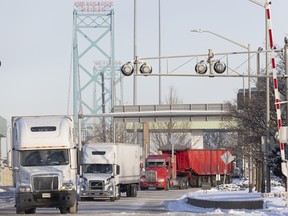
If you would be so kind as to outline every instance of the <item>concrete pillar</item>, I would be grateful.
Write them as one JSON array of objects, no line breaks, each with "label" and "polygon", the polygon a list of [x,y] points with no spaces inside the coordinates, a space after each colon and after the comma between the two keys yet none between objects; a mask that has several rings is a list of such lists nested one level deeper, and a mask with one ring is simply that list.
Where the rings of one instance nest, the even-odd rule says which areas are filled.
[{"label": "concrete pillar", "polygon": [[193,149],[202,149],[204,148],[203,139],[203,130],[193,130],[192,134],[191,147]]},{"label": "concrete pillar", "polygon": [[145,160],[150,153],[150,135],[149,126],[149,122],[144,122],[143,125],[143,161],[145,161]]}]

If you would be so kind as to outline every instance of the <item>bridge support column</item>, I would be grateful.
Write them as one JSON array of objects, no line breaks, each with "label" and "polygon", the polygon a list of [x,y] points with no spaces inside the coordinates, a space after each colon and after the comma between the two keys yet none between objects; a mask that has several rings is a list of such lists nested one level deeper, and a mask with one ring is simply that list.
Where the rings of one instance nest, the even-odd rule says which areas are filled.
[{"label": "bridge support column", "polygon": [[193,130],[192,133],[191,148],[194,149],[202,149],[204,148],[203,139],[203,130]]},{"label": "bridge support column", "polygon": [[150,135],[149,126],[149,122],[144,122],[143,125],[143,161],[145,161],[147,157],[150,153]]}]

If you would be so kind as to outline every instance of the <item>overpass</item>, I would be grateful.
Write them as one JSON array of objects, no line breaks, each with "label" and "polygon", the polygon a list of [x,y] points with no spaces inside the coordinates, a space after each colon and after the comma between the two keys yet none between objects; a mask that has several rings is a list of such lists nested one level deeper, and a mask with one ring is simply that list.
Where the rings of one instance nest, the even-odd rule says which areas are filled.
[{"label": "overpass", "polygon": [[[158,133],[165,132],[165,129],[157,127],[157,122],[168,122],[170,121],[189,122],[189,124],[185,124],[185,131],[186,131],[192,134],[193,140],[193,147],[199,148],[203,148],[203,133],[206,131],[229,131],[223,124],[226,120],[231,120],[227,104],[219,103],[212,104],[184,104],[162,105],[119,105],[114,107],[111,113],[106,113],[91,115],[84,115],[81,117],[113,117],[115,122],[122,122],[127,123],[126,128],[129,131],[134,132],[133,123],[140,123],[141,125],[140,129],[137,129],[137,132],[143,133],[143,156],[145,157],[149,154],[150,144],[150,133]],[[183,131],[183,128],[172,128],[176,132]]]},{"label": "overpass", "polygon": [[197,130],[197,129],[208,130],[227,130],[224,128],[222,123],[230,119],[228,108],[227,104],[219,103],[214,103],[212,104],[184,104],[162,105],[136,105],[114,106],[113,112],[108,114],[102,114],[102,115],[114,117],[114,122],[143,122],[184,121],[190,121],[190,129]]},{"label": "overpass", "polygon": [[115,122],[121,122],[132,123],[136,122],[143,123],[147,122],[182,121],[187,121],[191,122],[190,129],[225,130],[222,123],[226,121],[231,119],[228,109],[227,104],[219,103],[214,103],[212,104],[184,104],[162,105],[118,105],[113,107],[112,112],[108,113],[81,115],[81,117],[113,117]]}]

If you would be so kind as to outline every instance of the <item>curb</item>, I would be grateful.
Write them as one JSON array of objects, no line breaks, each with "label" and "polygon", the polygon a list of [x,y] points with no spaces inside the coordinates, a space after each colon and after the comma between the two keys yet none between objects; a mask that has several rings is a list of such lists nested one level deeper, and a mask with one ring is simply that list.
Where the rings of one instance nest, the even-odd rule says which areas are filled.
[{"label": "curb", "polygon": [[231,201],[227,200],[223,201],[203,200],[203,199],[192,198],[188,197],[187,203],[198,207],[207,208],[213,208],[232,209],[263,209],[263,203],[264,203],[263,199],[254,200],[250,200],[246,201],[245,200],[237,201]]}]

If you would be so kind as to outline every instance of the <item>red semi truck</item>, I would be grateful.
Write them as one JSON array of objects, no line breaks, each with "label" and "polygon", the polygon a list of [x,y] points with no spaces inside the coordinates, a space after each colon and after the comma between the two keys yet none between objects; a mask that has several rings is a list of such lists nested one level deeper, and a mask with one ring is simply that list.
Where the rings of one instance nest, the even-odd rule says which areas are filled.
[{"label": "red semi truck", "polygon": [[142,176],[140,183],[141,190],[152,188],[169,190],[170,187],[177,187],[180,189],[185,189],[189,186],[194,187],[201,187],[203,182],[212,184],[210,185],[215,187],[218,181],[223,181],[225,174],[225,183],[231,183],[232,163],[226,165],[222,159],[224,154],[231,153],[231,150],[219,149],[215,150],[193,149],[187,149],[185,150],[176,150],[172,157],[171,150],[163,150],[161,155],[149,155],[146,160],[145,175]]}]

